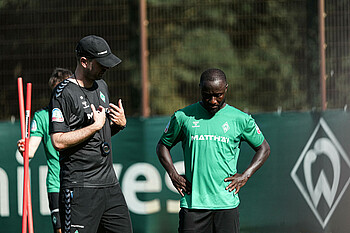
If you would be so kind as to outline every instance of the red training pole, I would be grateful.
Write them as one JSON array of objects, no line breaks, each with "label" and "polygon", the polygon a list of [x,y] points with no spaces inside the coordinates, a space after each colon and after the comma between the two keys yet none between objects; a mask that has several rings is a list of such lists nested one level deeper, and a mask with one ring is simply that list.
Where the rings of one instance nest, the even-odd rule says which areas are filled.
[{"label": "red training pole", "polygon": [[27,87],[26,106],[26,110],[25,115],[26,121],[25,119],[26,127],[25,147],[26,155],[26,166],[25,170],[27,173],[26,177],[27,177],[26,183],[27,189],[27,203],[28,225],[29,233],[34,233],[33,226],[32,206],[31,199],[30,179],[29,172],[29,148],[30,130],[30,126],[31,106],[32,84],[31,83],[27,83]]},{"label": "red training pole", "polygon": [[24,106],[24,102],[23,85],[22,79],[20,76],[18,79],[18,87],[19,105],[20,116],[21,132],[21,136],[23,140],[25,137],[25,121]]},{"label": "red training pole", "polygon": [[[28,193],[27,180],[26,161],[26,155],[27,151],[25,147],[25,150],[23,154],[24,168],[23,190],[23,195],[22,222],[22,233],[26,233],[27,231],[27,221],[28,199],[27,195]],[[21,77],[19,77],[18,80],[18,86],[19,106],[20,117],[21,131],[21,135],[22,139],[24,139],[26,135],[25,134],[26,130],[25,128],[24,101],[23,86],[23,82]],[[28,162],[29,164],[29,159]]]},{"label": "red training pole", "polygon": [[28,226],[29,233],[34,233],[33,226],[33,221],[31,199],[30,185],[29,168],[29,149],[30,127],[31,104],[32,84],[27,82],[26,110],[24,113],[24,103],[23,84],[23,80],[19,76],[18,81],[19,107],[20,113],[21,133],[22,139],[26,140],[25,141],[25,150],[23,154],[24,164],[24,168],[23,191],[23,200],[22,223],[22,233],[27,233],[27,222]]}]

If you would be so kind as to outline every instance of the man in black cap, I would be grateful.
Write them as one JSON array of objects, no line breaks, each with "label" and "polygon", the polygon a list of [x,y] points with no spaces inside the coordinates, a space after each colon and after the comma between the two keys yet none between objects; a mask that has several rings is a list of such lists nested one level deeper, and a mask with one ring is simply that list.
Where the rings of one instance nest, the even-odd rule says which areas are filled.
[{"label": "man in black cap", "polygon": [[113,167],[111,141],[110,137],[126,127],[126,119],[121,100],[119,100],[117,105],[110,103],[107,84],[102,79],[103,74],[109,69],[119,64],[121,60],[113,54],[107,42],[101,37],[90,35],[81,39],[76,47],[77,65],[73,76],[60,83],[53,92],[50,104],[50,132],[53,146],[60,152],[60,163],[61,169],[60,180],[61,184],[60,197],[60,208],[62,227],[63,232],[93,233],[98,232],[121,232],[125,233],[132,232],[131,222],[128,208]]}]

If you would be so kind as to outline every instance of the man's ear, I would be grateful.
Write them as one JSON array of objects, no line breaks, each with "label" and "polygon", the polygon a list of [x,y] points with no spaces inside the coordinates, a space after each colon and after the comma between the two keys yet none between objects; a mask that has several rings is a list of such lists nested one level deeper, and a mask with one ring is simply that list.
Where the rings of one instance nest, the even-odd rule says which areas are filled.
[{"label": "man's ear", "polygon": [[88,60],[86,57],[81,57],[80,59],[80,63],[83,68],[87,68]]}]

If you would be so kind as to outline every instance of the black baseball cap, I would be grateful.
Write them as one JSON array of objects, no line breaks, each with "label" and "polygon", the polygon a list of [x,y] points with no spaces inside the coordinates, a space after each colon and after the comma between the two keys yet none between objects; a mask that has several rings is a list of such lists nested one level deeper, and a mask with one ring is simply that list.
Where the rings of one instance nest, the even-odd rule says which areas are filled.
[{"label": "black baseball cap", "polygon": [[76,47],[76,52],[77,56],[85,57],[87,58],[94,59],[100,64],[103,66],[108,67],[110,68],[115,66],[121,62],[121,59],[120,59],[112,53],[110,48],[107,42],[101,37],[93,35],[89,35],[81,39],[78,43]]}]

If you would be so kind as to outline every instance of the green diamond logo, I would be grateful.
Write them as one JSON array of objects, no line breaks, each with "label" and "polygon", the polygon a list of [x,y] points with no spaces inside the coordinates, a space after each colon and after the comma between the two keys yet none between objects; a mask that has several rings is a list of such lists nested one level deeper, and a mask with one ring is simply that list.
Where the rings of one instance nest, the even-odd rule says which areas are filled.
[{"label": "green diamond logo", "polygon": [[105,96],[100,90],[100,97],[103,101],[104,103],[105,101]]}]

